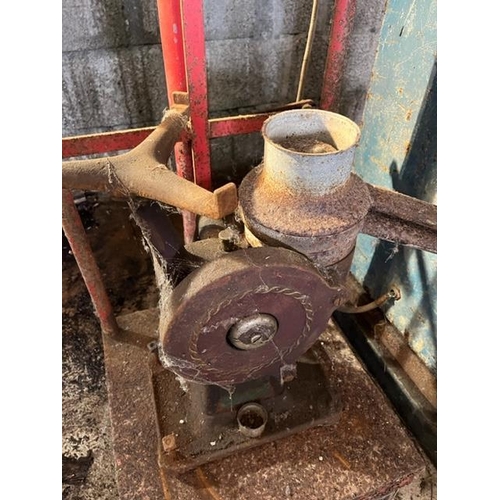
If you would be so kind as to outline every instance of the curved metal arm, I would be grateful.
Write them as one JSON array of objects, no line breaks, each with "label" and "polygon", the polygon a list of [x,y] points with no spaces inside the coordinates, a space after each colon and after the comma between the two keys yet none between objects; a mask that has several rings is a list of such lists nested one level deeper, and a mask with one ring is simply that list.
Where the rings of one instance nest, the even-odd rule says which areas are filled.
[{"label": "curved metal arm", "polygon": [[66,161],[62,163],[62,188],[112,192],[124,195],[135,195],[154,200],[185,210],[214,219],[219,219],[233,213],[237,206],[237,189],[234,183],[227,184],[212,193],[180,177],[165,166],[179,136],[187,124],[187,117],[179,111],[171,110],[166,113],[162,122],[142,143],[127,153],[113,157],[85,160]]}]

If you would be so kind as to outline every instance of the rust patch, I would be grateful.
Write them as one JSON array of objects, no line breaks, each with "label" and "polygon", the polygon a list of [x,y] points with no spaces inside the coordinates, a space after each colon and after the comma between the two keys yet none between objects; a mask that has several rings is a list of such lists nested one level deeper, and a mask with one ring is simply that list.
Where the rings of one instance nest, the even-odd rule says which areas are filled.
[{"label": "rust patch", "polygon": [[237,206],[237,190],[235,184],[229,183],[218,189],[213,193],[179,176],[165,166],[182,131],[187,126],[187,118],[184,113],[176,111],[168,111],[160,125],[140,144],[131,151],[109,158],[67,161],[62,163],[62,172],[63,188],[107,192],[129,197],[134,195],[162,202],[190,212],[216,219],[221,218],[234,212]]},{"label": "rust patch", "polygon": [[[223,500],[241,500],[251,498],[266,500],[289,497],[296,498],[343,500],[348,499],[374,499],[394,491],[411,481],[416,474],[424,470],[425,463],[398,418],[388,404],[382,392],[377,389],[361,367],[336,328],[333,324],[322,338],[324,347],[329,353],[332,369],[331,375],[337,386],[344,404],[339,422],[335,425],[305,431],[285,439],[250,450],[202,467],[202,471],[216,494]],[[199,498],[199,481],[193,484],[191,475],[169,478],[169,484],[174,498],[185,499]]]}]

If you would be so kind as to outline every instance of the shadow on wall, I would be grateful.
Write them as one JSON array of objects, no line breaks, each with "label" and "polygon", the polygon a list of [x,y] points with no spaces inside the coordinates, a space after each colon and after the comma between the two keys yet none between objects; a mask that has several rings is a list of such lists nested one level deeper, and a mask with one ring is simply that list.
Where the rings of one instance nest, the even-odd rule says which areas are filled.
[{"label": "shadow on wall", "polygon": [[[404,312],[408,319],[405,325],[404,334],[413,349],[427,357],[435,357],[437,337],[436,293],[437,283],[434,256],[422,251],[380,240],[373,256],[363,284],[372,291],[373,296],[384,294],[396,278],[398,286],[400,286],[404,301],[413,303]],[[437,187],[436,183],[437,159],[437,65],[435,61],[428,87],[427,96],[421,109],[405,161],[399,170],[396,162],[392,162],[390,170],[394,190],[401,193],[436,204],[437,200]],[[418,334],[424,327],[426,332],[424,337]],[[389,317],[398,327],[398,319]],[[397,314],[398,305],[393,306],[392,310]],[[388,270],[382,277],[380,269]],[[433,345],[424,345],[430,342]]]}]

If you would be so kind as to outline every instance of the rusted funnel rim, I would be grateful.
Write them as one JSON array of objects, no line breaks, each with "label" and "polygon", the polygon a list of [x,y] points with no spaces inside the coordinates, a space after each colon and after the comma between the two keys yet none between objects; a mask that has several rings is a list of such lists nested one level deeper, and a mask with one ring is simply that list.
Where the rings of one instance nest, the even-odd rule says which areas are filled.
[{"label": "rusted funnel rim", "polygon": [[[264,122],[262,132],[265,142],[287,153],[309,156],[328,156],[339,154],[358,145],[361,133],[357,124],[345,116],[327,111],[316,109],[300,109],[286,111],[273,115]],[[308,139],[329,145],[335,148],[325,152],[317,151],[311,152],[301,148],[299,142]],[[290,147],[296,140],[299,147]]]}]

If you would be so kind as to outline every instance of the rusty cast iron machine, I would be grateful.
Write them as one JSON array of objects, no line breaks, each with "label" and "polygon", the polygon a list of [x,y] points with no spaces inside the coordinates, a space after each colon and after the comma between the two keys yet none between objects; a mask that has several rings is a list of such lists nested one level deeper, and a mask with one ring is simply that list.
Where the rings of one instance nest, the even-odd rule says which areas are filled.
[{"label": "rusty cast iron machine", "polygon": [[[62,163],[64,188],[91,188],[156,199],[211,218],[199,225],[201,238],[180,248],[179,255],[196,266],[185,271],[160,300],[158,339],[151,344],[151,377],[158,424],[160,465],[170,472],[181,473],[211,461],[314,426],[335,423],[342,404],[328,370],[319,338],[326,328],[333,312],[350,301],[346,281],[354,254],[357,235],[362,232],[432,252],[436,252],[436,209],[433,205],[365,183],[351,170],[360,136],[359,126],[344,116],[319,109],[298,109],[278,113],[267,120],[263,125],[264,154],[262,163],[248,173],[237,190],[232,183],[211,193],[163,169],[159,174],[156,165],[167,158],[186,122],[181,111],[169,111],[164,121],[143,145],[124,156],[114,157],[111,174],[106,160],[86,160]],[[157,270],[168,269],[168,260],[155,248]],[[151,180],[152,173],[163,176],[161,190]],[[132,174],[120,165],[136,165]],[[164,184],[167,177],[176,183]]]},{"label": "rusty cast iron machine", "polygon": [[[189,107],[181,99],[165,114],[162,122],[143,143],[127,153],[115,157],[63,162],[63,225],[99,315],[103,331],[118,341],[128,334],[119,329],[90,253],[78,250],[84,243],[76,224],[70,189],[105,191],[127,198],[150,248],[160,289],[157,339],[149,343],[149,382],[156,418],[159,464],[167,472],[180,474],[229,455],[314,427],[337,422],[343,403],[334,379],[330,375],[331,364],[319,340],[335,310],[355,312],[347,283],[358,234],[362,233],[436,253],[436,206],[365,182],[353,172],[355,151],[360,139],[360,128],[345,116],[319,109],[294,109],[273,114],[263,124],[264,151],[262,163],[250,171],[238,187],[231,182],[212,192],[176,175],[166,165],[176,143],[181,140],[189,124]],[[146,198],[182,209],[185,222],[190,212],[199,216],[197,241],[175,244],[171,229],[141,205]],[[398,289],[388,291],[383,300],[398,300]]]}]

